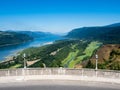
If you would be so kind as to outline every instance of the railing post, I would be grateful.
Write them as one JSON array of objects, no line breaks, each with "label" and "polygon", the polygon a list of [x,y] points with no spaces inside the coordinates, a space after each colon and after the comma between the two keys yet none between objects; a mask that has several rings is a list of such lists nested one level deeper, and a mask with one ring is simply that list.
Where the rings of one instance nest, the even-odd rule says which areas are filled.
[{"label": "railing post", "polygon": [[98,55],[97,54],[95,55],[96,59],[96,66],[95,70],[98,70]]},{"label": "railing post", "polygon": [[24,60],[24,68],[27,68],[26,63],[26,54],[24,52],[23,56]]}]

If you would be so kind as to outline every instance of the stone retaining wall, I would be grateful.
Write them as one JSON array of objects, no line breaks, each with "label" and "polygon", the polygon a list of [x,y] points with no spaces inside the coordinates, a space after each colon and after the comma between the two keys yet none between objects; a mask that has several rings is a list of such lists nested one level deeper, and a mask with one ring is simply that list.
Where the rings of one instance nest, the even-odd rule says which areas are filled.
[{"label": "stone retaining wall", "polygon": [[97,71],[93,69],[76,69],[60,68],[28,68],[26,69],[4,69],[0,70],[0,77],[15,76],[23,76],[38,75],[36,76],[41,75],[65,75],[80,76],[95,77],[111,78],[120,79],[120,71],[108,70],[97,70]]}]

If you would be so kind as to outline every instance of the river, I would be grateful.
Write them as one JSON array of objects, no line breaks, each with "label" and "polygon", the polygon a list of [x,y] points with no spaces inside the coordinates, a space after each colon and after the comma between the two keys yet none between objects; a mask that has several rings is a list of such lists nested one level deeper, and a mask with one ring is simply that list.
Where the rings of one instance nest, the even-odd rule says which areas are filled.
[{"label": "river", "polygon": [[36,47],[40,46],[53,42],[57,40],[60,40],[64,38],[60,36],[56,36],[52,35],[54,36],[49,36],[41,38],[37,38],[32,41],[31,41],[24,43],[16,45],[12,45],[8,46],[0,47],[0,59],[1,61],[6,59],[6,57],[15,55],[15,53],[21,50],[31,47]]}]

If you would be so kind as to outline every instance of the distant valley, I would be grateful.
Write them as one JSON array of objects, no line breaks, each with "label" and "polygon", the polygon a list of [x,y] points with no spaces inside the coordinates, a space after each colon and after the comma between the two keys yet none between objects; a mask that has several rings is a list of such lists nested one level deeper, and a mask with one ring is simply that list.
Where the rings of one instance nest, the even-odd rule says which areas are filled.
[{"label": "distant valley", "polygon": [[29,31],[14,31],[11,30],[7,31],[0,31],[0,47],[3,46],[11,45],[25,43],[23,42],[28,42],[29,41],[37,38],[41,38],[46,37],[51,35],[51,36],[54,34],[43,32]]},{"label": "distant valley", "polygon": [[1,42],[0,42],[2,45],[0,47],[0,61],[3,60],[5,60],[12,56],[16,55],[17,53],[18,52],[24,49],[31,47],[36,47],[49,43],[53,42],[53,41],[61,39],[62,37],[58,35],[51,34],[51,33],[31,31],[16,31],[8,30],[10,31],[6,30],[8,31],[0,31],[2,32],[1,35]]},{"label": "distant valley", "polygon": [[[103,69],[120,70],[120,28],[120,24],[118,23],[114,24],[98,27],[86,27],[74,29],[72,31],[68,32],[68,34],[64,36],[67,39],[55,41],[53,44],[46,45],[38,47],[34,47],[28,48],[20,52],[19,55],[15,56],[14,56],[12,60],[6,62],[0,63],[0,68],[22,68],[24,64],[23,57],[22,57],[24,53],[26,53],[27,67],[55,67],[74,68],[95,68],[95,55],[98,54],[98,67],[99,69]],[[43,37],[47,35],[53,35],[49,33],[45,33],[41,35],[37,32],[33,32],[25,31],[23,32],[19,32],[19,33],[28,35],[31,37],[37,38],[41,36]]]},{"label": "distant valley", "polygon": [[29,36],[35,38],[33,39],[37,38],[41,38],[49,36],[51,36],[56,35],[48,32],[35,31],[16,31],[16,32],[21,34],[25,34]]}]

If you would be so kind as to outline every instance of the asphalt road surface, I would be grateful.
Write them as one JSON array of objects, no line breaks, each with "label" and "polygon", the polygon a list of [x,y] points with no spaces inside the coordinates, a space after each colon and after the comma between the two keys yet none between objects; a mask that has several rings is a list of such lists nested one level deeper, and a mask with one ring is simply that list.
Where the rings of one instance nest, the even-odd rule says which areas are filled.
[{"label": "asphalt road surface", "polygon": [[20,82],[14,83],[16,82],[12,83],[0,83],[0,90],[120,90],[120,85],[118,84],[105,83],[93,82],[77,81],[59,81],[53,80],[49,81],[51,80],[47,81],[43,80],[44,81],[28,81]]}]

